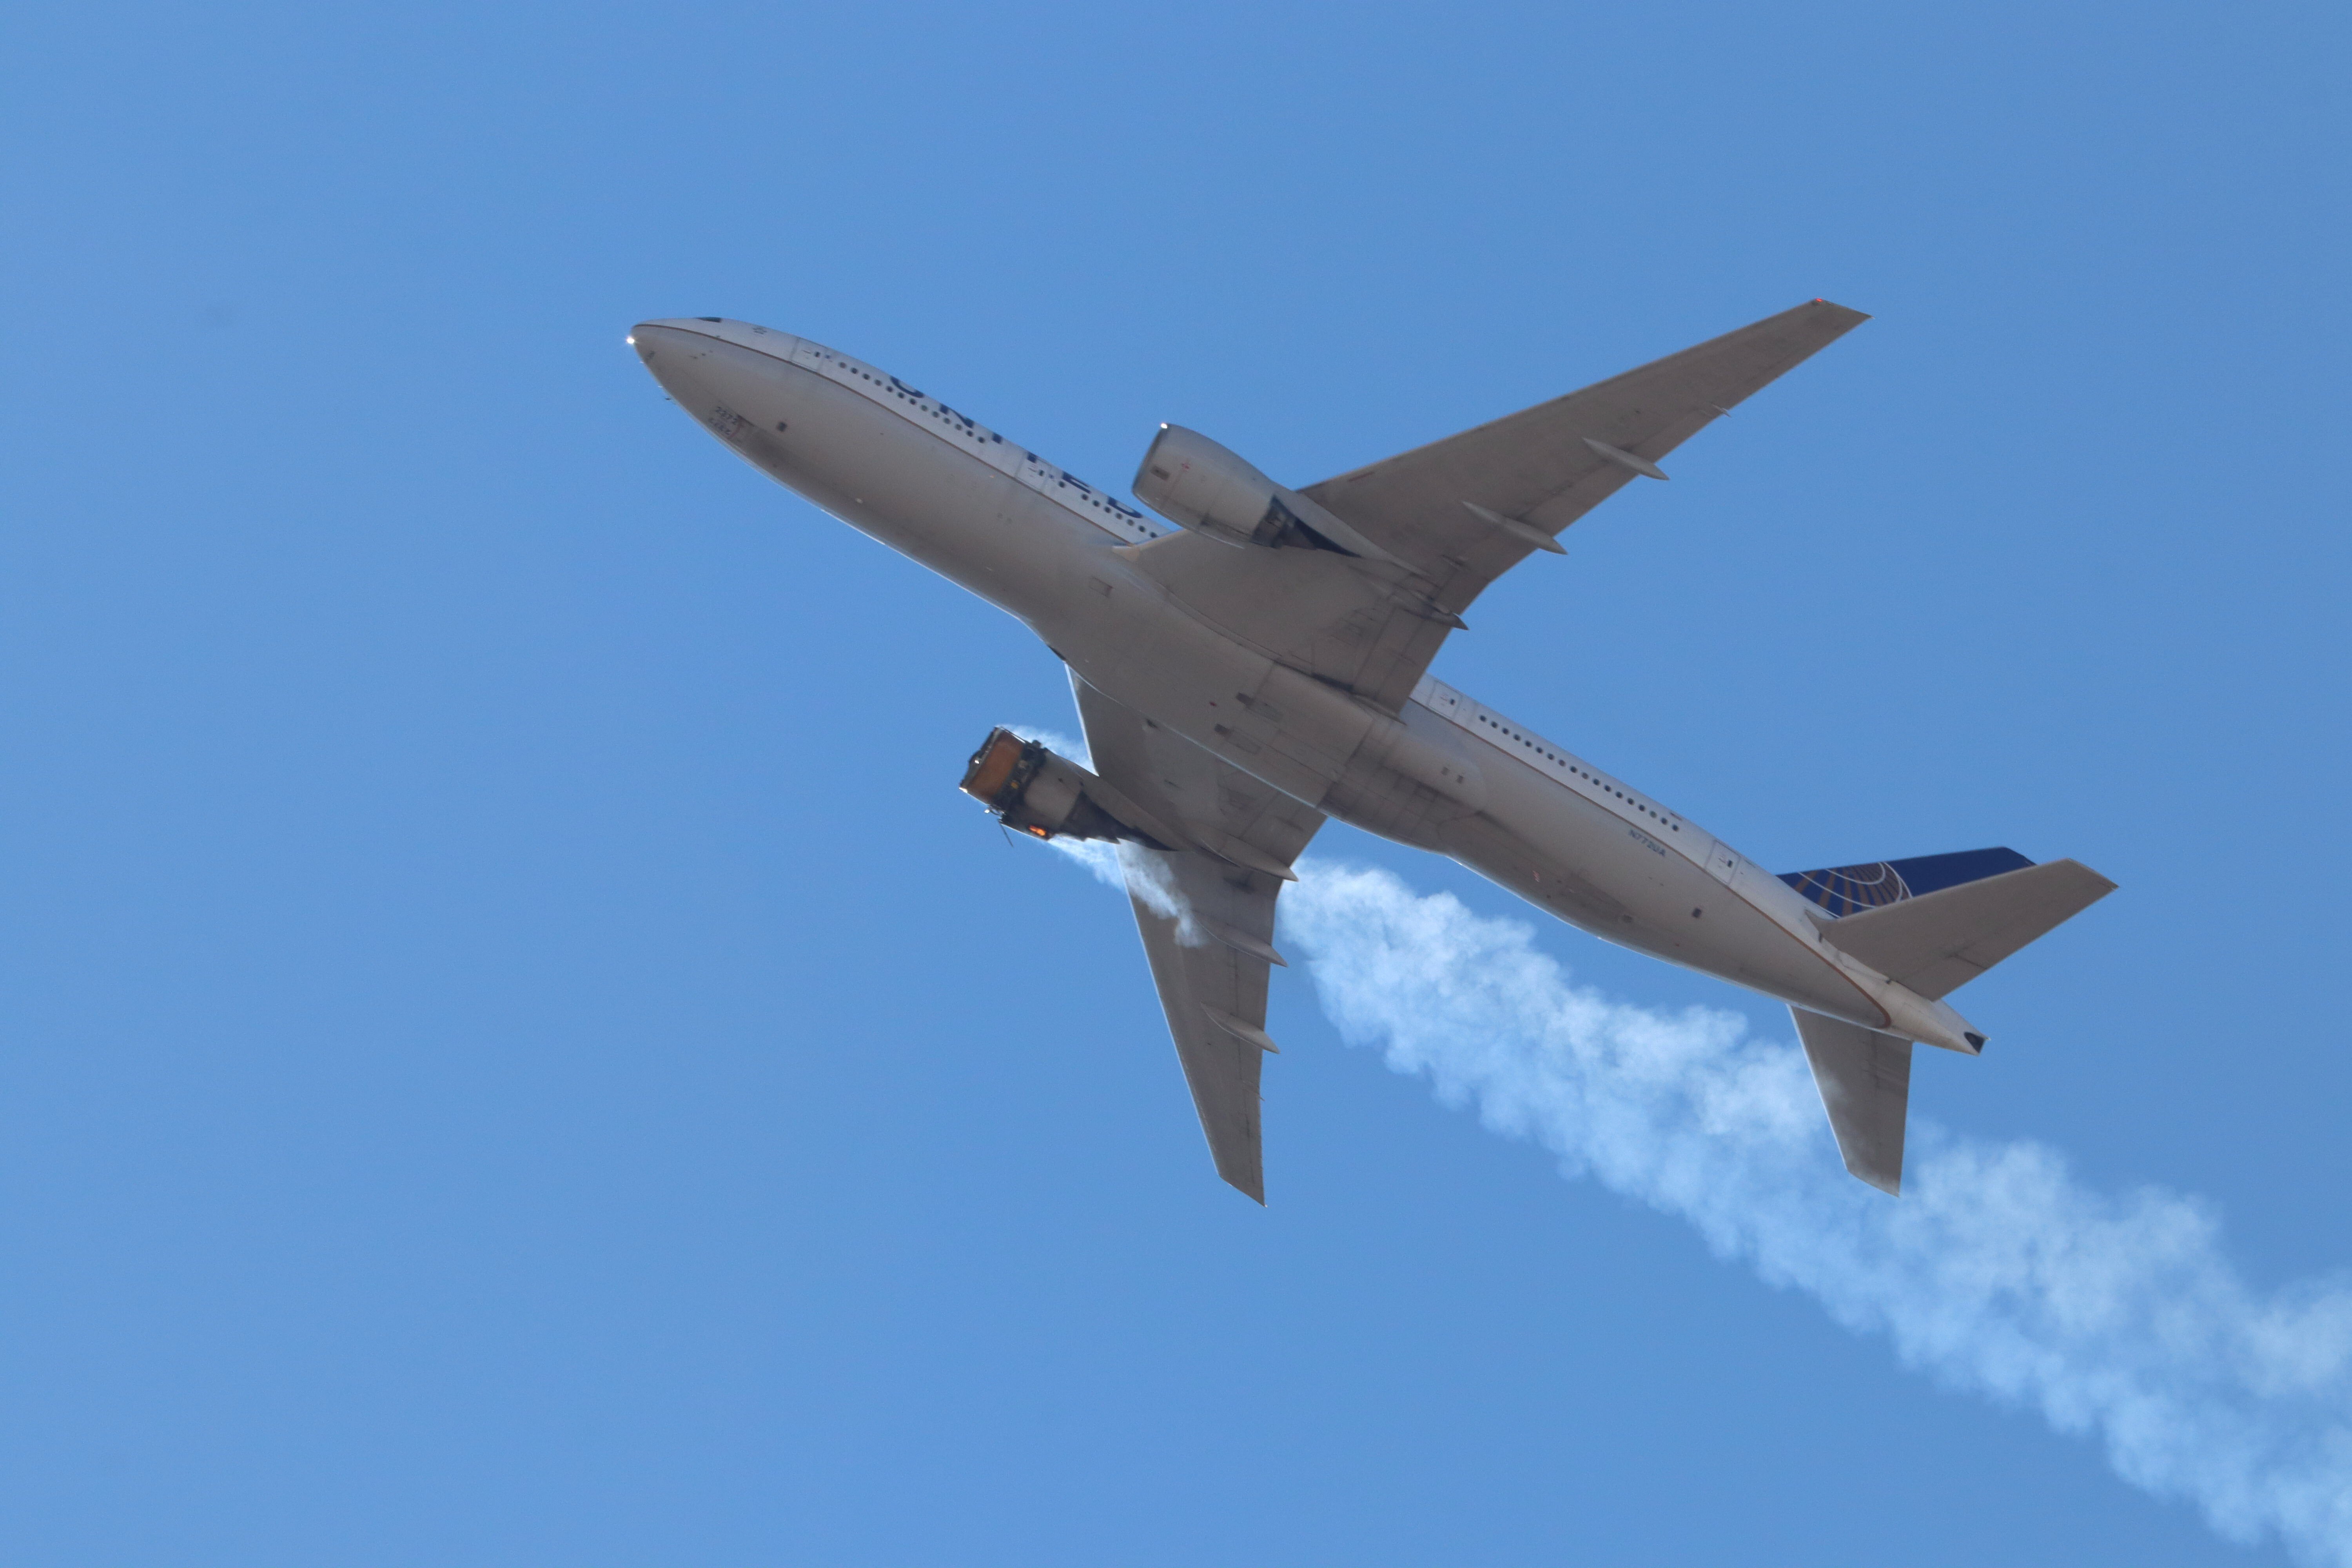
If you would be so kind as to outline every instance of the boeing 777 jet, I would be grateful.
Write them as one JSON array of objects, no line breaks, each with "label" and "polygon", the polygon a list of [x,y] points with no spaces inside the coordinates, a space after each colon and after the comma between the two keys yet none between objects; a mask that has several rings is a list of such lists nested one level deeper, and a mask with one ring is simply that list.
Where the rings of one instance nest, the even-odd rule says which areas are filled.
[{"label": "boeing 777 jet", "polygon": [[1019,832],[1116,843],[1152,974],[1218,1173],[1263,1203],[1260,1096],[1276,900],[1327,817],[1449,857],[1580,929],[1788,1003],[1848,1171],[1891,1194],[1899,1191],[1914,1043],[1978,1056],[1986,1037],[1944,998],[2114,888],[2071,858],[2039,864],[2001,847],[1773,875],[1659,800],[1427,672],[1480,592],[1630,482],[1665,479],[1661,461],[1727,410],[1868,318],[1817,300],[1591,386],[1301,489],[1286,488],[1205,435],[1163,425],[1142,458],[1129,505],[881,370],[808,340],[723,317],[647,321],[629,341],[667,395],[738,455],[818,507],[972,591],[1028,626],[1067,666],[1089,755],[1085,764],[1000,728],[972,755],[961,785]]}]

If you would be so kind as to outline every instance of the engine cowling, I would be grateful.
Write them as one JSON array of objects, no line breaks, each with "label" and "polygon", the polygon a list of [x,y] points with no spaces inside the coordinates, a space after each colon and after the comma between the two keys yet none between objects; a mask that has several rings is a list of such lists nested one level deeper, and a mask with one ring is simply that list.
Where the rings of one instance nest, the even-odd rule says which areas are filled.
[{"label": "engine cowling", "polygon": [[1229,449],[1195,431],[1163,424],[1138,471],[1133,493],[1155,510],[1183,527],[1235,546],[1318,548],[1389,562],[1397,560],[1312,500],[1279,485]]},{"label": "engine cowling", "polygon": [[1001,727],[992,730],[971,761],[960,787],[993,811],[1007,826],[1045,840],[1055,837],[1134,842],[1153,849],[1179,848],[1181,841],[1123,795],[1087,769],[1044,746]]}]

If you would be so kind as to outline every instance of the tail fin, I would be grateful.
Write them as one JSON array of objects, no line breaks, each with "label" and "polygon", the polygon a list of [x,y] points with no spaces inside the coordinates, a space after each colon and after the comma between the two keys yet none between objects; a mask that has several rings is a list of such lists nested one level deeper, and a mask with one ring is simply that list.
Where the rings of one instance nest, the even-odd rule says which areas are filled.
[{"label": "tail fin", "polygon": [[[2035,866],[2010,849],[1992,849],[1793,874],[1783,879],[1836,918],[1821,921],[1822,939],[1923,997],[1937,1000],[2115,889],[2115,883],[2072,858]],[[1846,1167],[1857,1178],[1891,1194],[1900,1190],[1913,1043],[1861,1026],[1791,1008],[1797,1027]]]},{"label": "tail fin", "polygon": [[2032,866],[2033,862],[2011,848],[1996,847],[1784,874],[1780,878],[1834,917],[1843,917],[1964,883]]},{"label": "tail fin", "polygon": [[2116,884],[2076,860],[2065,859],[2005,871],[1860,910],[1826,923],[1822,933],[1826,941],[1927,999],[1939,999],[2114,890]]},{"label": "tail fin", "polygon": [[1913,1042],[1793,1007],[1791,1012],[1847,1170],[1857,1178],[1892,1195],[1900,1192]]}]

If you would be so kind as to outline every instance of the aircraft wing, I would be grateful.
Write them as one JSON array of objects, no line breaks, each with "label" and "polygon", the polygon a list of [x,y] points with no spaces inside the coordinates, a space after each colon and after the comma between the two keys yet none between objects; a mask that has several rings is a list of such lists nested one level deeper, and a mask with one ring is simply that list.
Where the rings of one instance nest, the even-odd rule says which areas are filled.
[{"label": "aircraft wing", "polygon": [[1712,420],[1862,321],[1864,314],[1818,300],[1577,392],[1303,489],[1393,559],[1381,562],[1321,550],[1234,548],[1185,530],[1131,549],[1132,558],[1174,596],[1248,645],[1391,713],[1399,710],[1471,601],[1499,575],[1562,531]]},{"label": "aircraft wing", "polygon": [[1491,582],[1643,471],[1658,474],[1655,464],[1701,428],[1867,318],[1863,312],[1817,300],[1583,389],[1309,487],[1302,492],[1436,583],[1435,604],[1458,614]]},{"label": "aircraft wing", "polygon": [[1171,1032],[1219,1175],[1263,1204],[1259,1080],[1265,1055],[1276,1048],[1265,1031],[1269,965],[1283,962],[1272,945],[1276,903],[1288,867],[1324,822],[1322,814],[1271,789],[1164,728],[1154,725],[1073,677],[1073,683],[1095,773],[1142,806],[1223,852],[1193,847],[1167,852],[1119,845],[1131,901]]}]

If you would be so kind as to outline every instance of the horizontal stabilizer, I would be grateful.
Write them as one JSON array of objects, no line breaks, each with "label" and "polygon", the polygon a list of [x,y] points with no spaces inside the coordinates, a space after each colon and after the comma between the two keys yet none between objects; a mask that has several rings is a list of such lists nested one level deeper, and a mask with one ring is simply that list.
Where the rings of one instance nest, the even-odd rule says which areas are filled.
[{"label": "horizontal stabilizer", "polygon": [[1890,1194],[1900,1194],[1913,1042],[1794,1007],[1790,1009],[1846,1169],[1860,1180]]},{"label": "horizontal stabilizer", "polygon": [[1947,994],[2112,891],[2116,884],[2078,861],[2064,859],[2008,871],[1859,910],[1825,923],[1823,940],[1931,1001]]}]

